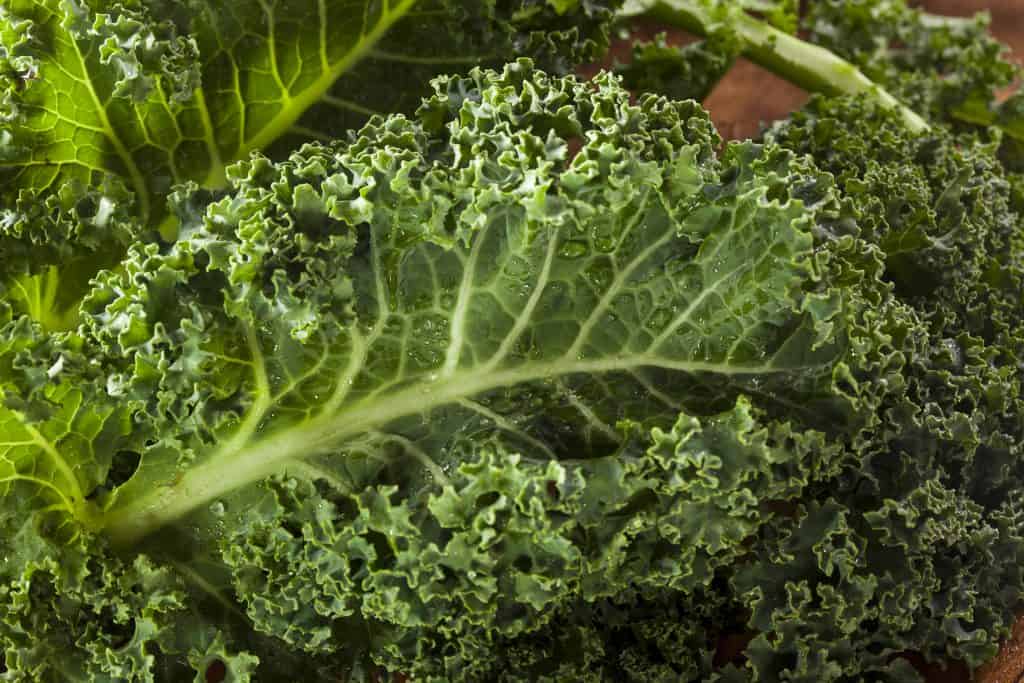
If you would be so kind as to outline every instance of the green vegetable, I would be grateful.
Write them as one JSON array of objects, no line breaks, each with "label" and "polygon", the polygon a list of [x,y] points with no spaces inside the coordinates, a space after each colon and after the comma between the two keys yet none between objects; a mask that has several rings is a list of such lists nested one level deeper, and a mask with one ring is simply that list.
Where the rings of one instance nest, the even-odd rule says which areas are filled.
[{"label": "green vegetable", "polygon": [[[627,89],[609,73],[585,82],[561,73],[602,49],[611,30],[631,24],[638,8],[583,1],[252,4],[8,1],[0,3],[0,282],[0,681],[427,681],[921,681],[907,654],[974,667],[990,660],[1024,603],[1024,396],[1024,245],[1018,213],[1024,202],[1012,116],[986,103],[987,116],[964,117],[965,103],[991,102],[1009,72],[993,42],[970,52],[982,25],[938,21],[891,0],[825,3],[808,16],[811,43],[798,39],[794,2],[664,2],[655,7],[668,22],[697,17],[709,40],[689,50],[646,44],[624,73],[635,88],[701,95],[742,52],[823,93],[756,141],[722,142],[700,104]],[[896,25],[877,39],[897,44],[919,24],[935,32],[893,55],[857,43],[872,21]],[[940,61],[953,52],[973,58],[963,72]],[[729,660],[719,642],[741,640],[739,655]]]},{"label": "green vegetable", "polygon": [[[340,137],[375,113],[415,110],[433,75],[480,64],[500,64],[513,56],[528,55],[556,70],[593,54],[605,43],[611,1],[558,8],[530,1],[469,3],[446,0],[325,1],[167,2],[148,0],[120,4],[93,0],[5,0],[0,7],[0,186],[4,204],[0,245],[0,275],[40,275],[18,280],[24,293],[20,308],[52,328],[68,328],[76,321],[72,309],[91,275],[117,262],[127,246],[158,231],[171,239],[176,225],[165,204],[173,185],[193,180],[209,190],[225,187],[227,166],[261,149],[284,156],[304,141]],[[64,296],[47,296],[56,286]]]}]

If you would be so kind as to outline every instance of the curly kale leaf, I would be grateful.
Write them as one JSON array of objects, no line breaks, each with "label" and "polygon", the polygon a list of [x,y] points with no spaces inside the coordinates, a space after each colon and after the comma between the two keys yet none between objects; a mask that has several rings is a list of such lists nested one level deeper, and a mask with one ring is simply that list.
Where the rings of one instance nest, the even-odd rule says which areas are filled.
[{"label": "curly kale leaf", "polygon": [[[819,98],[757,143],[723,144],[698,104],[630,94],[610,75],[584,84],[519,63],[437,80],[415,115],[376,116],[348,139],[306,145],[280,161],[258,154],[227,167],[221,190],[186,182],[170,195],[179,230],[173,241],[137,240],[69,304],[73,312],[44,320],[18,314],[61,294],[16,278],[0,305],[0,551],[0,640],[7,677],[16,680],[202,680],[208,667],[222,667],[230,680],[374,680],[385,669],[426,681],[915,681],[906,653],[976,666],[992,655],[1024,595],[1024,520],[1016,494],[1021,489],[1024,242],[1019,235],[1020,178],[1007,175],[997,139],[938,126],[908,131],[905,113],[850,98]],[[85,193],[83,203],[56,204],[70,238],[94,239],[100,215],[122,225],[100,195]],[[538,12],[592,11],[593,3],[539,3],[515,15],[527,27]],[[118,98],[152,95],[160,78],[127,81]],[[174,15],[165,35],[181,35],[189,18]],[[738,656],[725,658],[720,642],[738,638]]]},{"label": "curly kale leaf", "polygon": [[[556,9],[532,2],[471,5],[409,0],[337,3],[312,2],[182,3],[143,2],[109,6],[95,2],[59,2],[55,0],[8,0],[3,9],[3,155],[6,190],[16,197],[19,191],[44,192],[75,178],[88,186],[101,176],[116,175],[134,193],[140,217],[161,211],[160,202],[172,184],[191,179],[209,187],[223,186],[225,165],[263,148],[294,128],[320,135],[323,125],[335,126],[336,113],[303,119],[316,104],[341,108],[348,124],[383,106],[385,111],[414,108],[428,78],[455,65],[502,60],[520,51],[565,63],[591,55],[605,39],[601,31],[610,11],[598,2]],[[381,76],[384,63],[404,75],[386,91],[368,84]],[[442,54],[432,39],[437,33],[453,35]],[[350,93],[351,102],[338,99],[340,93]]]},{"label": "curly kale leaf", "polygon": [[[502,71],[439,79],[415,118],[374,118],[352,141],[306,147],[280,163],[257,157],[229,168],[226,195],[193,187],[175,195],[181,231],[173,245],[134,245],[120,266],[93,279],[74,332],[45,332],[23,317],[3,328],[15,344],[36,344],[52,353],[5,351],[2,378],[11,417],[10,444],[0,460],[23,492],[7,499],[33,502],[25,517],[53,520],[38,529],[49,545],[99,535],[124,552],[141,551],[172,568],[202,608],[179,611],[175,624],[205,636],[195,644],[173,627],[159,642],[160,653],[202,661],[220,635],[235,653],[253,652],[269,673],[299,651],[326,677],[370,659],[410,670],[422,652],[421,669],[463,678],[496,669],[484,660],[487,614],[500,616],[503,638],[523,638],[549,606],[560,619],[581,601],[627,597],[601,584],[610,571],[646,592],[703,590],[763,523],[761,499],[793,499],[811,478],[834,472],[839,453],[813,425],[796,427],[767,413],[794,402],[829,410],[831,432],[856,430],[855,404],[833,391],[835,362],[845,349],[844,302],[817,291],[811,228],[828,186],[804,179],[805,165],[785,151],[741,143],[716,159],[720,141],[699,105],[646,96],[638,104],[608,75],[586,84],[547,76],[521,61]],[[288,547],[311,562],[290,569],[271,558]],[[441,639],[465,646],[465,659],[446,664]],[[803,177],[804,199],[791,198],[784,188]],[[422,561],[444,555],[451,575]],[[30,429],[48,436],[45,446],[24,435]],[[117,430],[102,430],[94,413],[102,413]],[[691,559],[676,563],[673,547]]]},{"label": "curly kale leaf", "polygon": [[1024,168],[1024,97],[1017,86],[1021,72],[1010,56],[1009,48],[990,35],[988,15],[980,14],[970,18],[956,18],[933,15],[908,5],[904,0],[856,0],[852,2],[828,1],[811,4],[804,21],[810,40],[845,58],[865,72],[868,76],[931,121],[950,128],[959,134],[968,134],[999,144],[999,158],[1008,172],[1019,174]]},{"label": "curly kale leaf", "polygon": [[1024,256],[1012,183],[1005,175],[995,145],[937,130],[926,136],[909,136],[897,115],[852,99],[819,99],[768,133],[769,141],[811,157],[835,178],[841,191],[839,207],[818,228],[833,243],[826,266],[829,280],[868,266],[877,272],[876,286],[859,290],[875,308],[861,320],[862,334],[878,335],[874,344],[862,346],[850,366],[865,399],[875,406],[874,425],[855,443],[850,468],[803,513],[799,528],[781,528],[757,547],[759,560],[734,578],[736,592],[751,595],[752,627],[762,633],[750,645],[753,667],[766,673],[799,672],[798,680],[845,680],[868,671],[880,680],[903,680],[890,655],[905,650],[921,653],[930,661],[961,660],[974,668],[995,655],[995,639],[1006,634],[1021,606],[1022,578],[1015,560],[1024,548],[1016,493],[1024,482],[1020,463],[1022,432],[1021,366],[1024,313],[1020,301]]},{"label": "curly kale leaf", "polygon": [[[233,193],[194,215],[171,250],[134,249],[119,272],[101,276],[84,304],[85,328],[109,376],[108,391],[138,404],[155,432],[183,440],[179,447],[144,453],[138,475],[113,497],[107,530],[126,541],[309,456],[330,452],[349,441],[358,452],[393,452],[392,432],[428,451],[469,420],[497,421],[528,446],[545,442],[548,454],[596,452],[619,439],[613,425],[628,411],[651,418],[682,406],[724,407],[747,385],[807,398],[825,386],[842,338],[821,338],[835,306],[804,307],[803,284],[811,279],[809,219],[803,203],[768,198],[785,162],[748,145],[732,149],[728,168],[719,169],[711,151],[718,141],[700,107],[650,98],[632,107],[624,90],[606,77],[592,86],[547,78],[519,62],[499,75],[476,71],[470,79],[441,79],[415,122],[402,118],[372,121],[352,143],[329,148],[310,146],[277,166],[261,158],[232,167]],[[171,471],[180,475],[172,498],[159,491]],[[569,139],[584,139],[580,152],[569,158]]]},{"label": "curly kale leaf", "polygon": [[226,167],[262,149],[282,157],[304,140],[342,138],[376,112],[414,111],[429,90],[429,79],[441,73],[464,72],[474,65],[500,63],[526,55],[559,72],[603,50],[616,0],[550,3],[533,0],[466,2],[459,0],[246,1],[234,2],[139,0],[117,4],[95,0],[5,0],[0,3],[0,281],[16,295],[17,308],[55,331],[77,323],[72,311],[92,274],[114,266],[130,244],[174,237],[175,221],[165,204],[174,185],[192,181],[212,189],[226,186]]},{"label": "curly kale leaf", "polygon": [[[236,591],[257,628],[314,653],[352,646],[351,633],[368,633],[377,660],[422,680],[559,680],[557,673],[585,663],[587,644],[577,641],[566,621],[582,626],[589,605],[618,602],[627,623],[644,633],[639,639],[665,640],[666,672],[680,665],[701,672],[688,651],[671,652],[672,638],[683,638],[693,650],[704,645],[702,631],[659,634],[667,626],[656,622],[631,624],[642,612],[630,613],[622,602],[630,592],[638,602],[686,604],[686,596],[707,595],[716,574],[745,556],[744,546],[770,518],[761,508],[762,502],[797,499],[811,481],[834,469],[839,449],[827,445],[822,434],[794,432],[789,424],[763,423],[748,401],[741,398],[729,412],[701,419],[682,413],[668,431],[621,422],[622,444],[607,456],[557,461],[513,450],[502,434],[487,429],[452,444],[461,461],[437,490],[410,497],[391,484],[344,495],[326,475],[310,481],[290,479],[274,485],[273,494],[222,540],[223,556],[234,570]],[[593,680],[618,680],[633,664],[612,662],[591,660]],[[553,647],[554,632],[563,633],[564,643]],[[523,653],[531,641],[538,649],[531,657]],[[501,651],[493,652],[495,638],[505,643]],[[310,596],[306,602],[293,599],[300,592]]]}]

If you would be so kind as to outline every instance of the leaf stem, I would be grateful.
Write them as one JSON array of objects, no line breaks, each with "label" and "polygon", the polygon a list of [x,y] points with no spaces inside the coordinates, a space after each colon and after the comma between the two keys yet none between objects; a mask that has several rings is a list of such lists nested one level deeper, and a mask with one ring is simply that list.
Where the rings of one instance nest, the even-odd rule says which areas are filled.
[{"label": "leaf stem", "polygon": [[528,363],[503,371],[490,370],[459,373],[446,379],[415,382],[380,399],[360,401],[323,412],[306,422],[265,435],[255,434],[246,444],[233,439],[199,463],[191,466],[172,483],[154,486],[146,494],[117,502],[104,513],[103,530],[115,545],[124,547],[238,489],[287,470],[292,463],[316,456],[345,457],[344,448],[352,439],[404,417],[429,414],[433,410],[501,387],[533,382],[549,382],[565,376],[611,373],[651,367],[688,373],[711,373],[721,375],[756,375],[808,369],[803,367],[777,367],[770,363],[742,366],[637,355],[595,360],[564,358],[548,362]]},{"label": "leaf stem", "polygon": [[362,34],[356,45],[318,78],[300,92],[291,97],[286,90],[282,92],[286,95],[285,105],[280,108],[279,112],[249,139],[244,141],[232,156],[232,160],[247,158],[252,151],[263,149],[290,129],[303,113],[323,96],[339,78],[368,53],[383,37],[393,25],[408,14],[419,0],[397,0],[393,6],[389,3],[385,3],[376,24]]},{"label": "leaf stem", "polygon": [[[922,117],[869,78],[854,65],[828,50],[782,31],[744,12],[736,12],[731,27],[742,41],[744,55],[752,61],[808,91],[832,95],[860,94],[872,97],[882,105],[899,111],[910,131],[919,133],[929,130],[929,124]],[[696,0],[632,0],[620,14],[624,18],[644,16],[700,36],[708,36],[716,22],[706,3]]]}]

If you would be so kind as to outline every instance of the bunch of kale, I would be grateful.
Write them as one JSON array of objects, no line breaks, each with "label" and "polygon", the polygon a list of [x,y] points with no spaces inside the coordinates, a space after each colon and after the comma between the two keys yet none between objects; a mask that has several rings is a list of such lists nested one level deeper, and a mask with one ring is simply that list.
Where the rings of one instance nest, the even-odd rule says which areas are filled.
[{"label": "bunch of kale", "polygon": [[[0,681],[314,681],[401,678],[424,681],[917,681],[919,661],[976,667],[991,659],[1024,604],[1024,229],[1024,99],[1004,92],[1018,74],[982,21],[931,17],[897,0],[822,0],[801,16],[794,2],[689,0],[417,0],[317,1],[2,0],[0,25]],[[756,140],[724,142],[698,102],[743,54],[818,94]],[[631,63],[587,81],[568,75],[641,23],[701,33],[703,41],[679,48],[662,39],[637,45]]]}]

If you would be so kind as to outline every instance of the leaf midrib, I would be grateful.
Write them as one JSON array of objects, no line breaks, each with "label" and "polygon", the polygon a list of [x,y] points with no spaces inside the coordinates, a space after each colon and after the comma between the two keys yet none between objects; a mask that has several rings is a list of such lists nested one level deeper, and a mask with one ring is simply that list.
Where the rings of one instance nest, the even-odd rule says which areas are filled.
[{"label": "leaf midrib", "polygon": [[370,32],[362,35],[360,40],[337,62],[308,87],[293,97],[283,90],[285,101],[278,114],[253,137],[241,144],[234,157],[235,160],[244,158],[251,152],[265,148],[290,129],[306,110],[318,101],[326,94],[333,84],[357,62],[367,55],[388,31],[411,10],[418,0],[402,0],[393,7],[386,7],[382,12],[381,19]]},{"label": "leaf midrib", "polygon": [[[215,142],[218,135],[210,118],[203,88],[197,88],[195,95],[203,130],[201,138],[210,155],[210,164],[202,178],[195,178],[209,189],[218,189],[226,183],[226,166],[268,146],[292,127],[306,110],[322,98],[339,78],[373,50],[387,32],[413,8],[419,0],[401,0],[393,6],[386,6],[382,11],[380,19],[368,33],[362,34],[357,42],[333,66],[324,60],[321,76],[309,86],[293,97],[286,89],[282,90],[282,105],[277,115],[248,140],[242,137],[236,150],[228,159],[223,155]],[[149,220],[153,202],[149,186],[133,155],[119,135],[93,84],[82,47],[74,36],[68,35],[67,40],[78,59],[78,74],[66,74],[82,83],[87,90],[101,125],[95,131],[107,139],[124,168],[139,203],[139,212],[144,223]],[[60,17],[52,13],[47,5],[35,0],[35,4],[50,15],[50,20],[60,22]]]},{"label": "leaf midrib", "polygon": [[771,374],[809,369],[804,367],[775,367],[771,362],[751,365],[675,360],[638,354],[604,359],[559,359],[549,362],[528,363],[503,371],[465,371],[437,381],[423,377],[392,392],[355,402],[332,413],[321,414],[310,421],[283,430],[257,441],[239,445],[234,440],[232,449],[215,452],[201,464],[185,472],[174,485],[156,489],[146,496],[113,507],[107,511],[102,525],[106,533],[118,545],[128,545],[164,526],[236,490],[282,471],[291,462],[335,450],[353,437],[411,415],[425,415],[438,408],[500,388],[570,376],[632,371],[646,366],[692,374],[705,373],[730,376]]}]

